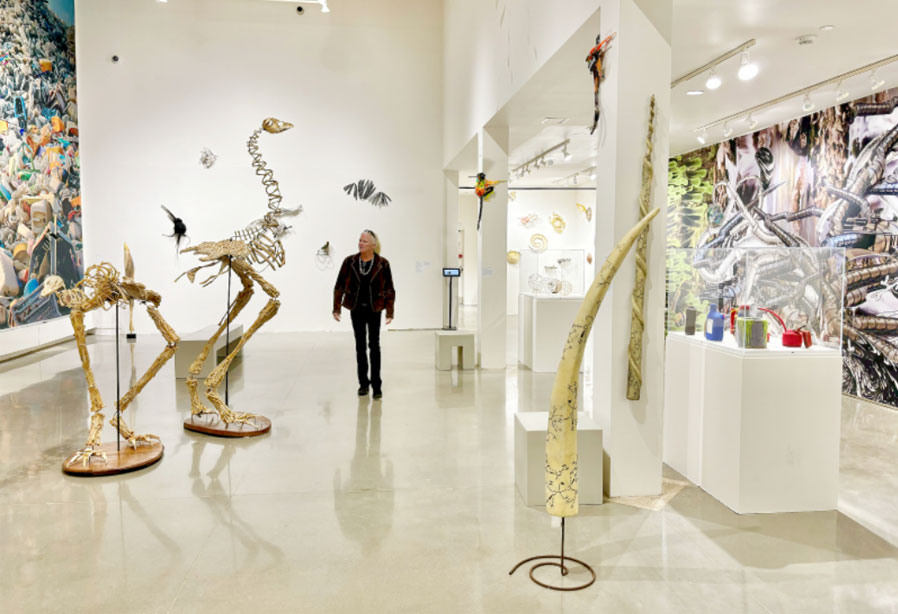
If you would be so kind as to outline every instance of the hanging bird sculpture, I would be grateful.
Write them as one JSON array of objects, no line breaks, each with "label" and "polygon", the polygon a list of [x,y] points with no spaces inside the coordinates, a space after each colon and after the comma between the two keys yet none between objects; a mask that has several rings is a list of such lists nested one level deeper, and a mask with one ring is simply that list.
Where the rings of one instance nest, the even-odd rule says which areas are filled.
[{"label": "hanging bird sculpture", "polygon": [[594,83],[594,120],[589,134],[593,134],[597,126],[600,114],[599,105],[599,90],[600,84],[604,77],[604,56],[612,39],[617,35],[613,33],[600,42],[600,34],[596,38],[596,46],[591,49],[586,59],[589,71],[592,75]]},{"label": "hanging bird sculpture", "polygon": [[483,207],[483,202],[488,199],[493,194],[495,185],[504,181],[490,181],[486,179],[485,173],[481,172],[476,175],[475,193],[479,199],[479,207],[477,229],[480,229]]},{"label": "hanging bird sculpture", "polygon": [[179,251],[181,241],[185,238],[189,239],[186,234],[186,226],[182,219],[176,216],[168,209],[163,205],[161,205],[162,209],[166,212],[170,220],[173,224],[173,233],[170,235],[163,235],[169,237],[174,237],[176,240],[176,250]]},{"label": "hanging bird sculpture", "polygon": [[347,195],[351,196],[356,200],[365,200],[378,207],[383,207],[390,204],[391,198],[382,192],[376,191],[376,188],[372,180],[362,179],[357,182],[348,184],[343,188]]}]

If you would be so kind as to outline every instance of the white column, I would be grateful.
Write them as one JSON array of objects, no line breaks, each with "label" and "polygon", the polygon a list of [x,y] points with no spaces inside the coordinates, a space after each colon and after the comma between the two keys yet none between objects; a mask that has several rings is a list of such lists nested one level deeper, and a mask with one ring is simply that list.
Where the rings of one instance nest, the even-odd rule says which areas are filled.
[{"label": "white column", "polygon": [[640,401],[626,399],[629,332],[631,317],[630,300],[634,282],[635,257],[632,252],[616,276],[594,324],[594,414],[605,433],[605,489],[609,496],[649,495],[661,492],[665,277],[667,163],[669,147],[670,96],[670,45],[632,0],[604,0],[601,13],[601,36],[617,33],[605,58],[606,76],[600,89],[601,117],[598,130],[595,261],[598,267],[619,238],[638,221],[638,206],[650,97],[656,96],[656,108],[653,162],[654,172],[651,208],[662,208],[650,226],[647,257],[648,271],[644,309],[645,319],[642,368],[643,382]]},{"label": "white column", "polygon": [[[443,240],[443,268],[456,268],[458,263],[458,220],[459,198],[459,180],[457,171],[445,170],[443,184],[444,195],[443,204],[444,235]],[[449,280],[443,280],[443,326],[447,327],[451,320],[452,325],[458,327],[458,310],[460,278],[454,278],[452,282],[451,298],[449,292]],[[450,298],[452,307],[451,314],[449,310]]]},{"label": "white column", "polygon": [[504,369],[506,365],[506,289],[507,213],[508,202],[507,191],[508,165],[507,158],[507,129],[483,129],[478,136],[478,171],[485,172],[488,181],[504,180],[495,186],[494,192],[488,201],[484,201],[481,227],[478,233],[478,251],[480,259],[480,269],[478,273],[478,324],[477,331],[479,363],[482,369]]}]

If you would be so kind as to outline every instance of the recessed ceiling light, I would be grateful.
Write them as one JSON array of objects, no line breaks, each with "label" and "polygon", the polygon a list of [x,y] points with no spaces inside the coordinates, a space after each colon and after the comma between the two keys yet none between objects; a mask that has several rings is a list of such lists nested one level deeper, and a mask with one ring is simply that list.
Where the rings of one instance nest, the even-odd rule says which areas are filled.
[{"label": "recessed ceiling light", "polygon": [[703,95],[704,91],[702,90],[690,90],[686,91],[686,96],[698,96]]},{"label": "recessed ceiling light", "polygon": [[835,29],[835,25],[823,25],[819,27],[819,30],[826,32],[827,32],[831,31]]}]

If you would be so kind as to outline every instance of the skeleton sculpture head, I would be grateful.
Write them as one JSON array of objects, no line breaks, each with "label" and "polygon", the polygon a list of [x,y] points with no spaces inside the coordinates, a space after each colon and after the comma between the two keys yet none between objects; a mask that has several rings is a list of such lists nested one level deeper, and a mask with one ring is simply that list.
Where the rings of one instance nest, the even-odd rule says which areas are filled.
[{"label": "skeleton sculpture head", "polygon": [[284,132],[294,127],[291,123],[270,117],[263,120],[262,127],[266,132],[275,134]]}]

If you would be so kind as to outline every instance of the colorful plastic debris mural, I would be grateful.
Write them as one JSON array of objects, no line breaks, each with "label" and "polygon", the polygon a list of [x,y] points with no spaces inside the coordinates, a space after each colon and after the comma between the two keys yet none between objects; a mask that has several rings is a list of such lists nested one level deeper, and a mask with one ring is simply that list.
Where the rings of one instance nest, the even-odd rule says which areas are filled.
[{"label": "colorful plastic debris mural", "polygon": [[67,287],[72,287],[83,277],[82,230],[74,25],[74,0],[0,0],[0,328],[25,325],[64,315],[67,311],[56,303],[55,295],[40,298],[42,285],[49,274],[61,277]]}]

